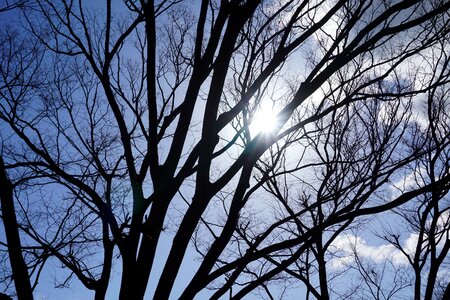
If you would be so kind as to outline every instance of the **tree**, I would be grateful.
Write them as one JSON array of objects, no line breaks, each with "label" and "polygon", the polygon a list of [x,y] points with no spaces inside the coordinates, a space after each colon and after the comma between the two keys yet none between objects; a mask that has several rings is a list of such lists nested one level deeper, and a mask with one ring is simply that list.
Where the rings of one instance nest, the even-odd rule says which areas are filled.
[{"label": "tree", "polygon": [[[383,230],[376,234],[383,240],[389,243],[380,249],[381,255],[385,255],[383,265],[378,267],[371,256],[364,252],[371,252],[357,235],[353,235],[355,240],[350,242],[352,264],[347,262],[347,266],[356,270],[367,289],[370,298],[378,299],[399,298],[399,293],[409,286],[414,287],[412,292],[407,294],[415,299],[446,299],[444,295],[450,283],[446,274],[448,267],[448,254],[450,247],[449,238],[449,214],[448,189],[442,190],[433,190],[420,196],[416,200],[391,211],[400,222],[381,223]],[[397,193],[403,193],[407,190],[435,180],[437,174],[447,173],[450,156],[447,148],[449,127],[448,100],[446,96],[448,89],[442,86],[437,86],[430,89],[424,96],[423,109],[427,127],[425,132],[428,137],[428,146],[432,149],[425,159],[418,160],[412,168],[411,173],[394,184]],[[446,67],[433,70],[433,77],[441,77]],[[444,59],[446,65],[449,59]],[[364,260],[373,260],[368,262]]]},{"label": "tree", "polygon": [[[103,5],[63,0],[57,1],[32,1],[20,11],[23,29],[13,24],[3,37],[0,67],[0,110],[2,150],[6,170],[16,190],[17,215],[25,260],[36,283],[48,260],[59,261],[63,268],[61,286],[68,286],[74,277],[94,292],[96,299],[104,299],[114,266],[121,268],[120,299],[142,299],[144,294],[157,299],[176,297],[189,300],[200,294],[216,299],[226,294],[237,300],[255,291],[273,299],[283,283],[302,282],[313,297],[327,299],[334,293],[326,267],[332,241],[370,216],[418,201],[429,194],[446,195],[450,186],[449,164],[439,153],[449,153],[449,134],[430,135],[436,119],[423,122],[417,104],[423,103],[423,96],[437,90],[448,93],[449,68],[447,54],[450,25],[449,1],[224,1],[107,1]],[[437,163],[441,171],[399,194],[390,192],[403,174],[421,163]],[[263,109],[277,114],[271,129],[262,131],[254,126]],[[194,250],[202,260],[185,264]],[[190,276],[186,282],[180,282],[181,274]],[[160,273],[157,261],[165,261]],[[433,94],[428,102],[439,103]]]},{"label": "tree", "polygon": [[16,225],[17,221],[15,212],[13,196],[13,187],[6,174],[2,157],[0,155],[0,195],[2,214],[2,219],[5,229],[5,233],[8,241],[7,246],[12,269],[14,274],[14,278],[17,294],[20,299],[33,299],[32,295],[32,291],[26,264],[22,255],[22,249],[18,229]]},{"label": "tree", "polygon": [[[411,203],[409,207],[396,211],[410,228],[408,231],[416,234],[417,241],[415,249],[410,253],[400,242],[400,232],[394,232],[387,235],[386,239],[398,248],[406,256],[414,271],[415,279],[414,285],[415,299],[433,299],[438,285],[443,284],[442,290],[448,289],[450,283],[448,279],[442,282],[438,282],[439,276],[438,272],[446,269],[445,265],[449,263],[448,258],[450,247],[449,236],[450,232],[449,215],[450,204],[448,196],[448,189],[443,191],[435,190],[425,194],[415,203]],[[427,113],[430,125],[428,133],[430,137],[430,142],[435,150],[430,153],[427,159],[420,162],[414,175],[413,181],[416,185],[422,182],[433,182],[437,174],[448,172],[450,155],[446,147],[442,147],[441,142],[447,140],[448,144],[449,121],[447,91],[437,86],[428,92],[427,107]]]},{"label": "tree", "polygon": [[27,4],[28,0],[24,0],[10,1],[7,0],[3,2],[2,3],[0,6],[0,13],[6,12],[12,10],[19,8],[25,7]]}]

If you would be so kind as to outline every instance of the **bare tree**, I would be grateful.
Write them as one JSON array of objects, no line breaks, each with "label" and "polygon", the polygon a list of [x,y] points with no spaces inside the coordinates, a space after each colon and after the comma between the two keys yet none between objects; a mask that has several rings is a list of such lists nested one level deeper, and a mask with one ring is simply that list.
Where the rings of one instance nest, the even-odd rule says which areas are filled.
[{"label": "bare tree", "polygon": [[[409,286],[414,287],[413,295],[415,299],[445,299],[444,295],[449,283],[446,273],[448,269],[449,236],[449,215],[448,188],[441,190],[433,190],[391,211],[399,221],[392,221],[396,225],[382,224],[383,232],[375,235],[390,243],[384,247],[396,257],[385,257],[382,263],[365,259],[367,248],[360,245],[357,235],[352,245],[352,250],[350,262],[346,262],[347,267],[356,270],[364,286],[359,289],[368,292],[363,296],[378,299],[400,298],[399,294],[403,293]],[[422,129],[416,127],[414,135],[419,136],[427,143],[423,145],[430,149],[425,159],[417,160],[411,167],[410,173],[397,181],[394,185],[395,193],[403,193],[410,189],[433,181],[442,174],[448,173],[449,152],[446,146],[449,142],[449,129],[448,100],[446,96],[448,88],[444,85],[433,87],[423,96],[423,100],[416,103],[421,106],[416,112],[422,112]],[[430,68],[433,77],[442,79],[448,68],[449,59],[445,53],[441,52],[443,59],[435,69]],[[359,231],[369,225],[359,226]],[[390,116],[390,123],[396,117]],[[411,116],[403,114],[403,118]],[[390,219],[386,216],[383,220]],[[381,126],[369,126],[373,128]]]},{"label": "bare tree", "polygon": [[[430,193],[447,194],[450,180],[448,165],[427,180],[398,195],[389,195],[393,180],[417,164],[431,162],[436,152],[448,153],[448,138],[430,135],[416,123],[414,105],[424,94],[447,88],[449,73],[446,51],[449,35],[449,1],[267,1],[202,1],[193,5],[181,0],[105,2],[101,5],[78,1],[32,1],[32,9],[20,10],[24,26],[17,35],[7,34],[1,51],[0,109],[2,152],[9,177],[17,189],[17,213],[32,276],[39,276],[49,260],[59,261],[63,266],[61,286],[68,286],[74,277],[94,292],[96,299],[104,299],[114,265],[121,266],[120,299],[142,299],[149,288],[154,299],[192,299],[200,293],[215,300],[226,294],[237,300],[255,291],[271,299],[290,291],[272,286],[300,282],[315,298],[328,299],[333,292],[325,263],[333,240],[366,216],[386,212]],[[263,109],[271,110],[277,116],[269,131],[254,127]],[[196,263],[187,261],[193,250],[202,258]],[[180,282],[180,274],[191,276],[187,282]],[[164,262],[160,273],[156,261]],[[438,103],[433,95],[429,103]],[[433,130],[432,122],[424,126]],[[164,246],[167,237],[172,244]]]},{"label": "bare tree", "polygon": [[22,0],[12,1],[4,0],[0,5],[0,13],[1,13],[13,10],[18,8],[22,8],[26,7],[26,6],[29,1],[27,0]]},{"label": "bare tree", "polygon": [[[412,251],[402,244],[400,238],[402,234],[400,230],[391,230],[384,238],[397,247],[407,258],[413,270],[414,278],[414,299],[433,299],[440,286],[442,291],[446,291],[450,281],[441,276],[443,281],[439,282],[439,272],[448,269],[448,255],[450,248],[450,222],[448,188],[444,190],[434,190],[421,196],[418,200],[396,211],[407,226],[406,231],[415,235],[417,240],[415,247]],[[410,184],[418,185],[424,182],[433,182],[441,174],[449,172],[450,153],[445,145],[449,143],[449,113],[448,90],[444,87],[435,87],[428,92],[426,106],[427,115],[429,123],[428,134],[430,138],[430,147],[434,150],[429,153],[427,158],[418,162],[416,170],[410,180]],[[448,57],[446,57],[444,68],[439,72],[434,72],[433,76],[442,77],[442,70],[448,69]]]},{"label": "bare tree", "polygon": [[33,299],[31,286],[28,271],[22,253],[22,248],[18,229],[13,197],[13,186],[7,177],[4,167],[3,158],[0,155],[0,184],[1,216],[5,229],[5,233],[7,237],[7,245],[11,267],[13,271],[17,296],[21,299]]}]

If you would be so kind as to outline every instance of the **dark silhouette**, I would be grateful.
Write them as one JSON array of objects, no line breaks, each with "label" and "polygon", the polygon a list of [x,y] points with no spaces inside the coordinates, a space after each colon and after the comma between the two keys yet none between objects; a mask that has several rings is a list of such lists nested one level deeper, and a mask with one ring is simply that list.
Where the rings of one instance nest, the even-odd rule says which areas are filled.
[{"label": "dark silhouette", "polygon": [[12,300],[12,298],[7,295],[3,293],[0,293],[0,300]]},{"label": "dark silhouette", "polygon": [[[13,186],[6,174],[2,157],[0,155],[0,197],[2,221],[4,226],[7,242],[9,259],[11,263],[11,267],[14,274],[14,280],[16,288],[16,292],[20,300],[21,299],[33,299],[29,277],[26,265],[22,255],[22,249],[18,230],[13,198]],[[10,299],[6,294],[0,294],[0,299]]]},{"label": "dark silhouette", "polygon": [[[18,263],[23,257],[33,289],[52,260],[62,266],[55,281],[57,287],[67,287],[76,279],[95,293],[95,299],[104,299],[113,273],[121,275],[120,299],[142,299],[149,286],[154,299],[207,297],[215,300],[225,295],[238,300],[254,292],[270,298],[282,297],[294,281],[305,289],[307,298],[327,299],[349,295],[345,285],[336,287],[329,261],[337,255],[332,244],[343,232],[363,226],[367,219],[410,205],[444,203],[450,186],[450,146],[448,109],[450,2],[421,0],[385,1],[340,0],[334,1],[274,1],[206,0],[190,2],[179,0],[104,2],[35,0],[11,9],[22,22],[11,22],[0,36],[0,98],[1,154],[5,162],[5,170],[15,192],[10,211],[2,216],[6,230],[15,234],[6,240]],[[253,124],[263,110],[277,114],[272,129],[262,131]],[[13,264],[9,275],[19,288],[26,270]],[[436,286],[431,280],[425,296]],[[24,244],[17,243],[19,233]]]}]

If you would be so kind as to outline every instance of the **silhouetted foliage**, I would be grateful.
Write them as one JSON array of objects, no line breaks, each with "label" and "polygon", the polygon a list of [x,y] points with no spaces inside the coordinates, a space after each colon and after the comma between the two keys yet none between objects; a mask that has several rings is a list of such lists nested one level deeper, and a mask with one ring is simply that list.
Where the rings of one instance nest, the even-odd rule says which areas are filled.
[{"label": "silhouetted foliage", "polygon": [[[53,261],[61,265],[56,286],[68,288],[75,279],[95,293],[95,299],[104,299],[114,274],[120,273],[120,299],[218,298],[240,299],[252,293],[268,299],[281,298],[294,290],[318,299],[347,298],[357,291],[384,300],[404,291],[429,300],[441,285],[448,289],[448,283],[428,278],[424,289],[420,264],[425,260],[430,267],[422,269],[436,277],[445,267],[449,244],[448,220],[443,228],[440,217],[449,215],[450,164],[449,68],[450,2],[442,0],[365,1],[359,0],[270,0],[264,1],[220,0],[102,1],[35,0],[7,11],[21,22],[9,22],[0,36],[0,97],[1,153],[14,194],[16,229],[22,239],[17,255],[25,261],[33,290]],[[401,234],[419,231],[417,251],[408,258],[417,282],[393,280],[394,286],[384,287],[384,281],[370,274],[386,274],[391,261],[393,277],[400,272],[396,263],[386,258],[383,269],[372,268],[355,246],[342,276],[330,263],[340,256],[339,242],[345,234],[371,227],[373,219],[395,213],[408,221]],[[401,251],[405,246],[395,233],[384,238]],[[358,274],[358,282],[336,285],[344,274]],[[276,116],[268,129],[254,124],[269,123],[268,111]],[[1,281],[16,279],[14,266]],[[9,238],[1,243],[4,256],[11,243]]]}]

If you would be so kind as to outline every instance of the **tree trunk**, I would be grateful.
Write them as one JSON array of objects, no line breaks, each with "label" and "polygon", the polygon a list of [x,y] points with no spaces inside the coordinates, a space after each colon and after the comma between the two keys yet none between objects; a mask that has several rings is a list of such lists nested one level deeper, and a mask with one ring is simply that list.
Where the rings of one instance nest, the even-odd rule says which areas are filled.
[{"label": "tree trunk", "polygon": [[114,243],[109,240],[109,233],[108,224],[105,222],[103,222],[103,239],[104,253],[103,268],[102,272],[101,277],[98,282],[98,285],[95,290],[95,300],[104,300],[106,296],[107,291],[112,268],[112,263],[114,247]]},{"label": "tree trunk", "polygon": [[4,225],[10,262],[17,295],[19,299],[33,299],[32,290],[26,264],[22,255],[22,250],[14,206],[13,195],[13,186],[6,173],[2,157],[0,155],[0,192],[1,208],[3,223]]},{"label": "tree trunk", "polygon": [[326,300],[330,299],[329,298],[328,285],[326,262],[324,257],[325,251],[323,248],[322,242],[322,238],[321,236],[316,244],[317,246],[317,260],[319,271],[319,279],[321,295],[321,299]]},{"label": "tree trunk", "polygon": [[448,283],[443,295],[441,300],[450,299],[450,282]]},{"label": "tree trunk", "polygon": [[416,300],[420,300],[421,294],[421,277],[420,270],[416,269],[415,270],[415,275],[414,292],[414,299]]},{"label": "tree trunk", "polygon": [[122,275],[121,282],[119,300],[142,300],[145,294],[141,292],[138,286],[138,269],[136,266],[136,262],[133,255],[127,254],[122,253],[123,257],[122,262],[123,266],[122,267]]}]

